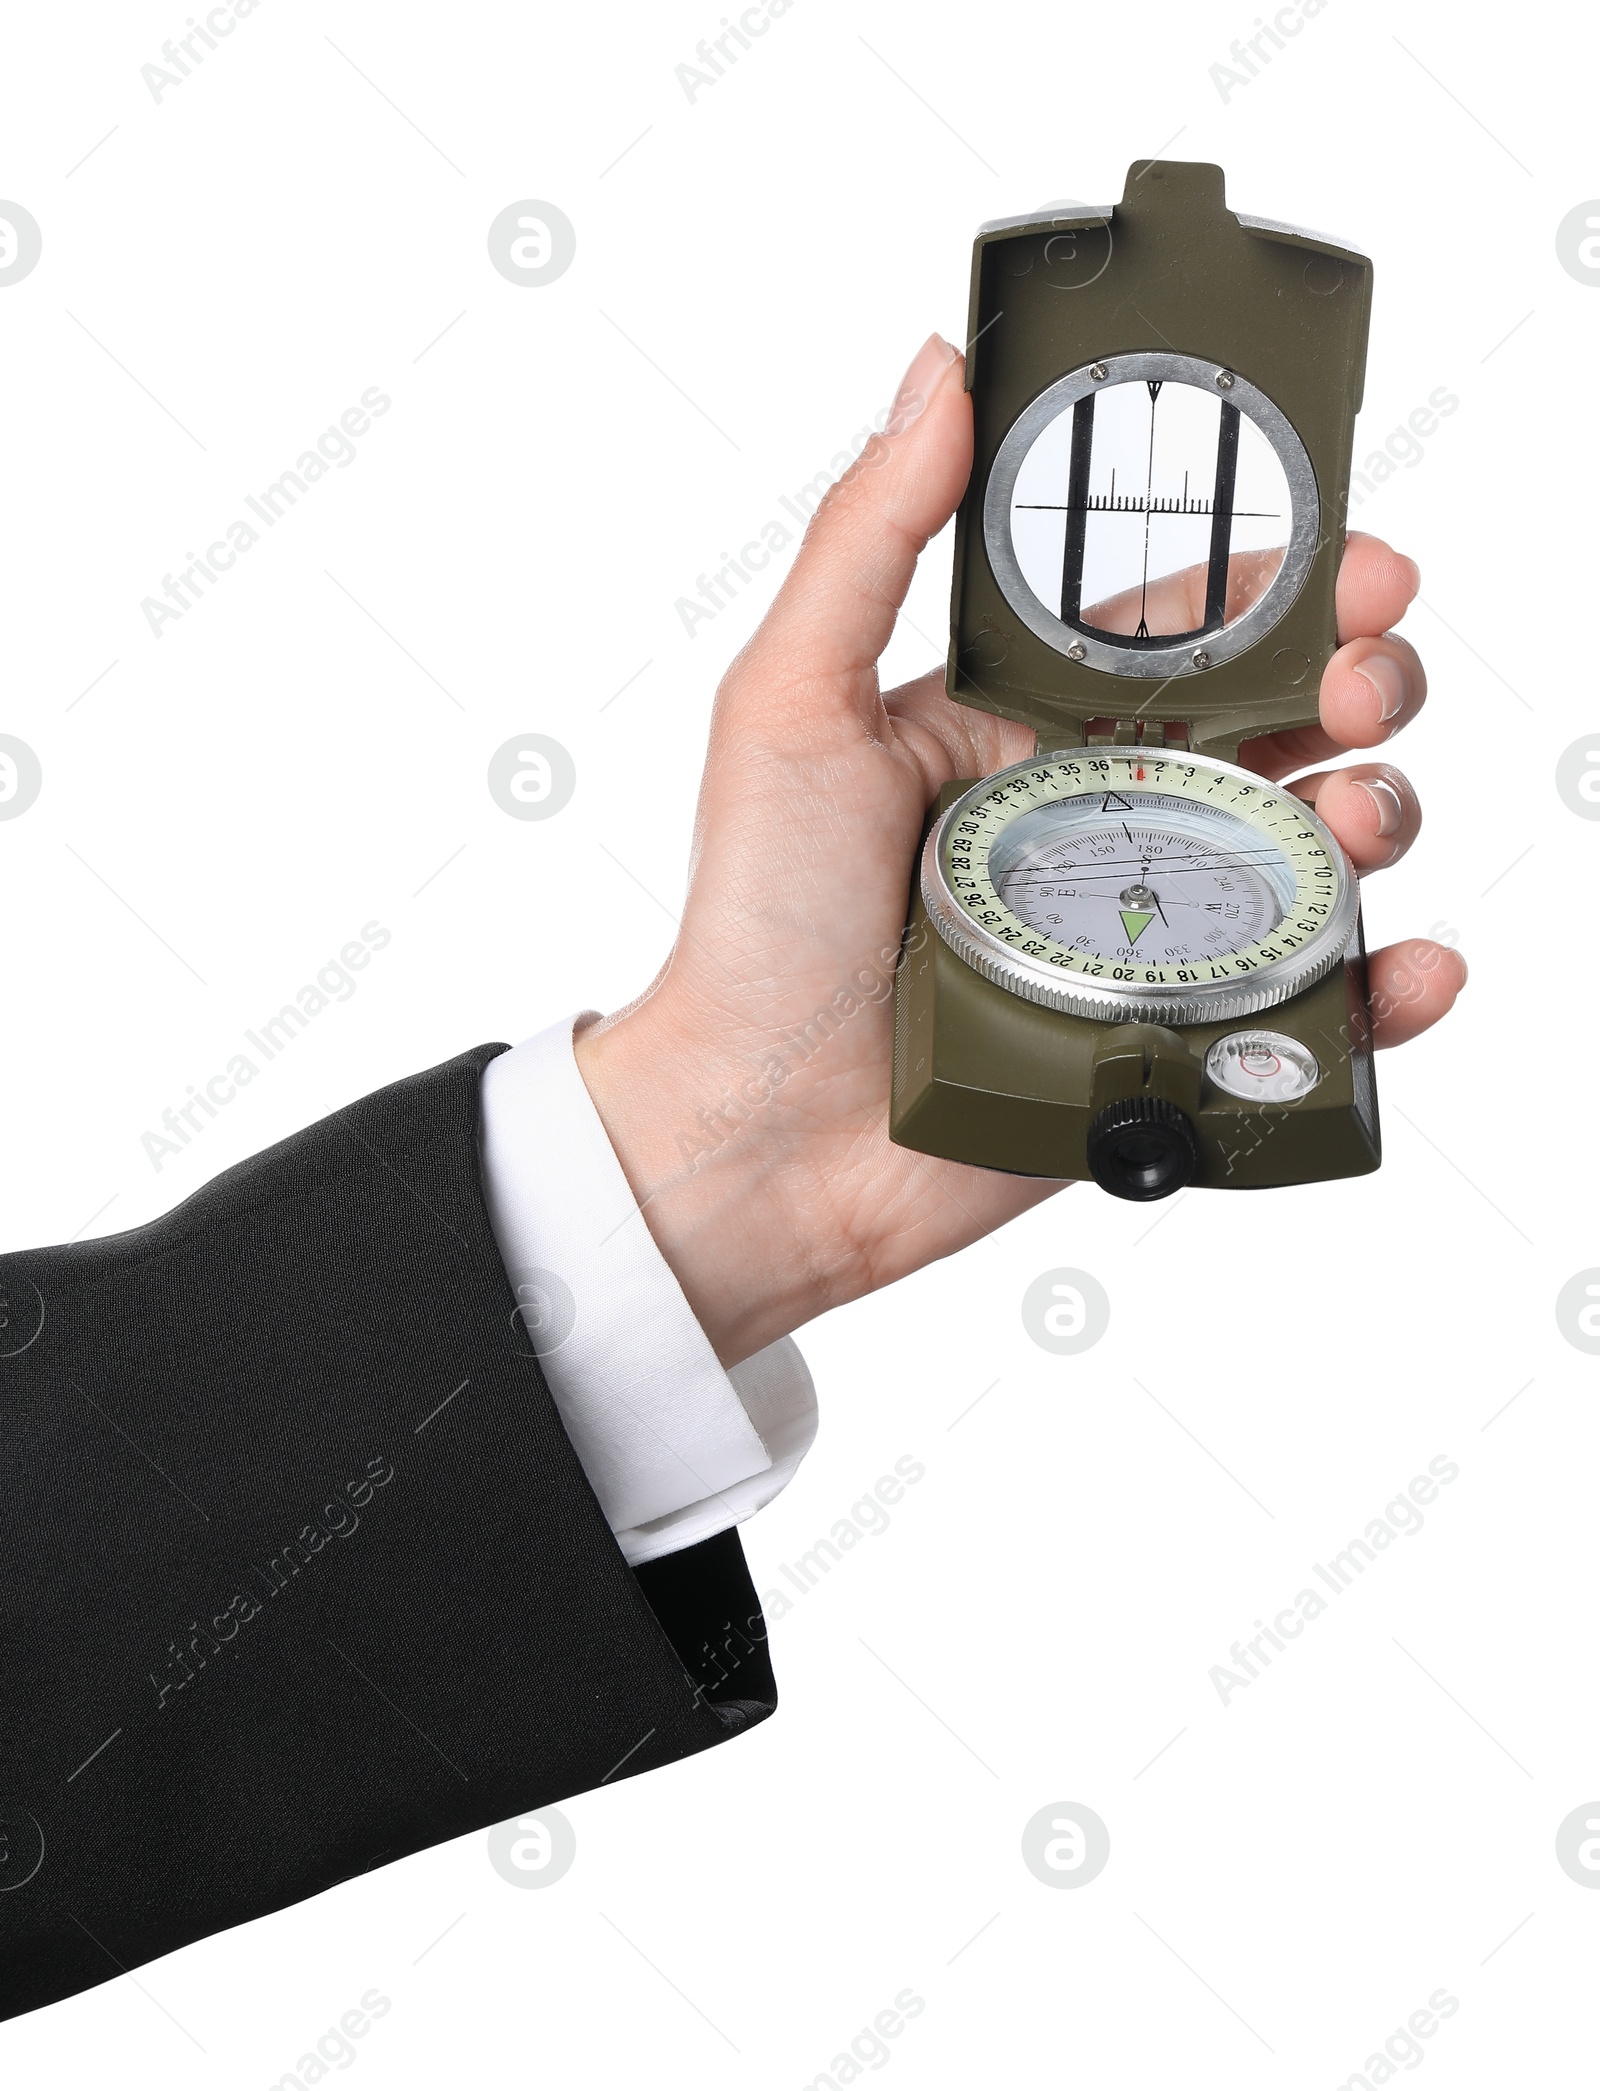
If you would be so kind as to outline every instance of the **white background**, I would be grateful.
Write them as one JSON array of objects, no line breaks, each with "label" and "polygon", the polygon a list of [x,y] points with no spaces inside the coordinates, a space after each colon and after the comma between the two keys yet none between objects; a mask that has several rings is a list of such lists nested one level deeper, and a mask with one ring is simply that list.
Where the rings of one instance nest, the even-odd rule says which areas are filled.
[{"label": "white background", "polygon": [[[373,1984],[393,2001],[351,2064],[363,2084],[807,2085],[908,1984],[927,2007],[887,2050],[894,2082],[1333,2087],[1443,1985],[1460,2007],[1423,2048],[1430,2082],[1580,2082],[1600,1903],[1555,1864],[1557,1822],[1600,1792],[1594,1657],[1596,1364],[1557,1332],[1556,1291],[1599,1258],[1592,1193],[1593,888],[1599,834],[1556,795],[1557,756],[1600,722],[1591,666],[1596,296],[1557,264],[1557,223],[1599,190],[1585,21],[1334,0],[1226,99],[1210,73],[1256,25],[1252,4],[961,8],[800,0],[692,104],[673,73],[720,24],[716,2],[558,11],[267,0],[159,106],[139,77],[186,9],[88,0],[14,15],[0,87],[0,190],[40,220],[43,261],[0,299],[5,377],[3,730],[38,751],[44,793],[1,832],[7,1110],[0,1239],[11,1248],[139,1224],[233,1162],[386,1080],[639,989],[669,946],[711,696],[783,566],[689,638],[673,606],[881,409],[929,328],[962,339],[973,228],[1060,197],[1114,201],[1133,158],[1219,160],[1237,208],[1330,230],[1376,256],[1363,458],[1442,384],[1461,407],[1354,515],[1419,558],[1432,704],[1400,749],[1429,813],[1413,859],[1367,893],[1376,940],[1449,924],[1474,968],[1456,1020],[1380,1067],[1388,1153],[1379,1176],[1246,1201],[1194,1193],[1152,1212],[1078,1189],[964,1255],[806,1332],[825,1422],[800,1480],[745,1533],[763,1591],[905,1453],[928,1469],[893,1515],[772,1627],[783,1706],[748,1740],[568,1804],[579,1855],[562,1882],[519,1892],[468,1837],[0,2030],[8,2082],[255,2087],[274,2083]],[[393,933],[358,985],[158,1174],[140,1140],[369,919]],[[207,599],[154,639],[139,605],[373,384],[394,406]],[[1461,1467],[1426,1519],[1226,1708],[1207,1675],[1440,1453]],[[1058,1265],[1090,1271],[1111,1297],[1110,1333],[1084,1357],[1049,1357],[1022,1329],[1023,1289]],[[1111,1863],[1092,1885],[1057,1893],[1022,1866],[1021,1825],[1056,1800],[1092,1806],[1110,1826]],[[514,287],[488,265],[489,221],[524,197],[554,201],[577,226],[576,264],[546,288]],[[578,791],[554,821],[511,821],[484,788],[490,753],[528,731],[572,750]],[[949,537],[931,549],[889,654],[897,678],[943,656]],[[222,1833],[248,1793],[195,1793],[195,1834]]]}]

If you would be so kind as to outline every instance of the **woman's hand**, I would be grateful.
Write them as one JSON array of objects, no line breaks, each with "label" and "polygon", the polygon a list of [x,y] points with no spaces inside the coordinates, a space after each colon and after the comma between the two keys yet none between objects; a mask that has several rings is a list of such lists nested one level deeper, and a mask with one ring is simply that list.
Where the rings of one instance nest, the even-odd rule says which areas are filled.
[{"label": "woman's hand", "polygon": [[[948,781],[985,775],[1034,752],[1030,730],[949,701],[937,670],[884,696],[876,672],[921,551],[953,514],[971,470],[972,418],[958,354],[935,335],[912,362],[887,429],[823,501],[771,610],[719,687],[698,810],[689,896],[670,960],[639,1000],[579,1036],[577,1061],[655,1239],[724,1364],[733,1364],[822,1312],[966,1246],[1060,1187],[931,1158],[892,1145],[888,1136],[893,978],[919,837],[929,805]],[[1427,686],[1415,649],[1388,633],[1418,589],[1417,567],[1375,538],[1350,536],[1337,581],[1339,647],[1321,679],[1320,725],[1247,743],[1240,759],[1273,780],[1352,748],[1381,746],[1421,708]],[[1297,781],[1363,875],[1396,861],[1415,839],[1421,816],[1411,785],[1387,763],[1364,762]],[[1465,980],[1465,963],[1445,948],[1418,938],[1373,953],[1369,969],[1376,1044],[1402,1044],[1446,1014]]]}]

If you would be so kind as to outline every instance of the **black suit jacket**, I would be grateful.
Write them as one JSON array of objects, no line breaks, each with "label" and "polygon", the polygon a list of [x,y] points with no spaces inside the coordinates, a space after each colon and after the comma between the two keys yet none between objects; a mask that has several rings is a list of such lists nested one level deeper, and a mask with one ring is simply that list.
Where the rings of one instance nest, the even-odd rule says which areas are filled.
[{"label": "black suit jacket", "polygon": [[367,1098],[219,1177],[161,1221],[105,1240],[0,1258],[0,2017],[63,1998],[181,1945],[443,1840],[712,1746],[771,1713],[776,1698],[759,1607],[733,1531],[635,1572],[625,1564],[563,1429],[524,1329],[486,1217],[478,1164],[479,1077],[500,1046],[486,1046]]}]

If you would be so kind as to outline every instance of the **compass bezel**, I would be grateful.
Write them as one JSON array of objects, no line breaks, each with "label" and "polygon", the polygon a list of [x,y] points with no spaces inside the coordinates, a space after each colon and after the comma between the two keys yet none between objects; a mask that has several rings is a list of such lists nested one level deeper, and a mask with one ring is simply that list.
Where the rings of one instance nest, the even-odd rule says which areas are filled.
[{"label": "compass bezel", "polygon": [[[921,859],[920,885],[928,916],[945,942],[981,975],[1009,992],[1041,1005],[1096,1020],[1181,1025],[1248,1016],[1279,1005],[1323,977],[1345,955],[1355,931],[1359,909],[1358,879],[1335,836],[1314,810],[1282,786],[1238,765],[1175,750],[1110,747],[1049,749],[972,784],[930,830]],[[1086,767],[1102,763],[1189,770],[1237,779],[1268,797],[1292,801],[1295,817],[1310,827],[1334,869],[1334,890],[1327,921],[1292,952],[1228,979],[1188,983],[1116,980],[1039,958],[976,918],[954,893],[947,866],[951,839],[960,823],[994,793],[1046,766],[1069,763]],[[1125,778],[1116,784],[1088,785],[1055,795],[1064,801],[1091,795],[1100,788],[1163,795],[1160,781]],[[1018,921],[1025,941],[1048,946],[1052,939]],[[996,833],[1003,833],[1009,821],[1049,800],[1021,802]],[[1165,794],[1182,804],[1185,795],[1170,790]]]}]

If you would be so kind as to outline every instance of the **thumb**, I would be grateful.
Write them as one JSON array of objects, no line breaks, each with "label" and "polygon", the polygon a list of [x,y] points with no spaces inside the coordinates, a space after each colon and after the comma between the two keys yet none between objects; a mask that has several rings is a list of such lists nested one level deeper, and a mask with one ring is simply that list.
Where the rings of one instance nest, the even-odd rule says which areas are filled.
[{"label": "thumb", "polygon": [[814,514],[798,554],[767,616],[730,669],[723,693],[736,713],[746,690],[771,724],[774,688],[789,690],[809,718],[847,707],[866,717],[877,704],[876,663],[888,641],[922,549],[953,514],[971,469],[972,439],[971,407],[962,386],[964,365],[956,349],[934,333],[918,352],[905,375],[882,436],[875,436]]}]

